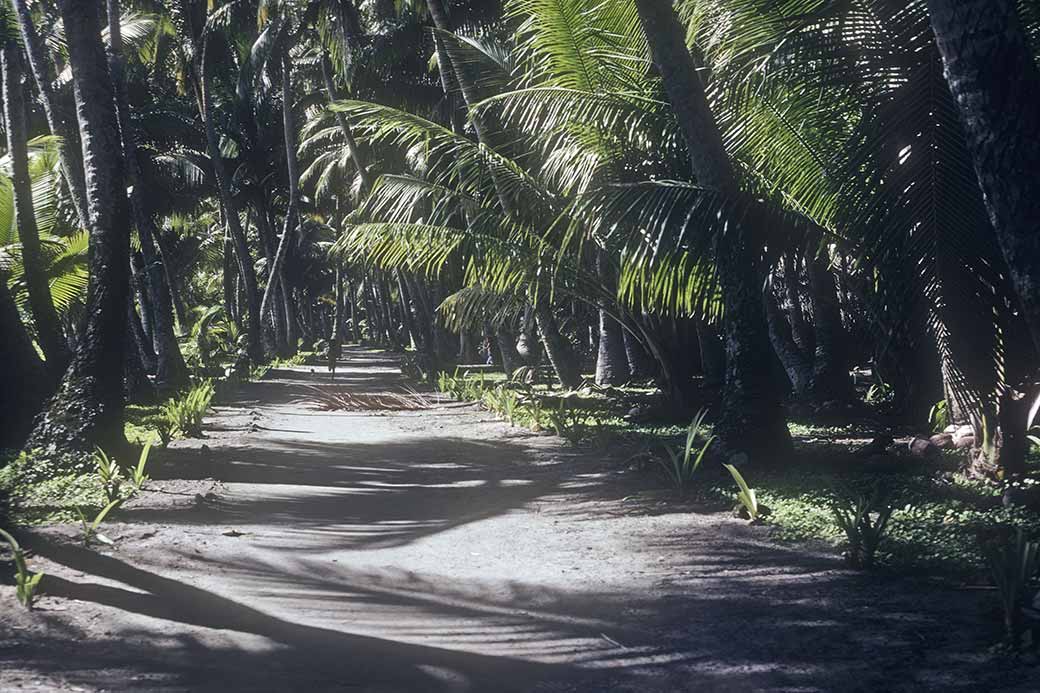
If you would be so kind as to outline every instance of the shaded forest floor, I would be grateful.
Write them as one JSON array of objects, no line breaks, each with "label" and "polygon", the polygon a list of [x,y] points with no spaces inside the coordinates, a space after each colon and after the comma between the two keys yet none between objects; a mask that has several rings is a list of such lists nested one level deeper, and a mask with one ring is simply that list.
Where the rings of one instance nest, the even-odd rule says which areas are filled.
[{"label": "shaded forest floor", "polygon": [[722,512],[663,500],[655,479],[623,471],[627,449],[568,448],[558,437],[512,428],[476,406],[429,397],[425,407],[408,411],[324,411],[320,403],[328,394],[375,403],[404,384],[394,357],[352,347],[333,383],[321,368],[276,369],[260,382],[246,383],[208,419],[205,440],[181,440],[153,453],[152,483],[105,526],[116,547],[82,548],[73,525],[44,526],[22,533],[34,569],[45,571],[45,594],[31,615],[18,607],[11,587],[0,587],[0,690],[176,690],[458,691],[1033,690],[1039,670],[991,658],[987,648],[1000,637],[993,596],[926,580],[864,575],[848,571],[831,547],[776,544],[767,532]]}]

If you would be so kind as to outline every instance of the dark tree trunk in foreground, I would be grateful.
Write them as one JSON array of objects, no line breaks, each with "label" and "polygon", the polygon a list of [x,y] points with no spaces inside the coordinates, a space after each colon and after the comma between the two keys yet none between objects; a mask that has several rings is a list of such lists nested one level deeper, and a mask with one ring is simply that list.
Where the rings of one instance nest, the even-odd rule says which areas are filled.
[{"label": "dark tree trunk in foreground", "polygon": [[2,64],[6,133],[12,173],[17,224],[30,309],[36,329],[38,341],[45,355],[47,369],[54,382],[58,382],[69,360],[69,353],[53,303],[43,258],[33,204],[27,145],[28,136],[22,79],[23,69],[21,50],[13,36],[4,42],[0,60]]},{"label": "dark tree trunk in foreground", "polygon": [[13,300],[7,288],[7,276],[0,271],[0,333],[3,337],[0,341],[0,363],[4,364],[0,371],[0,409],[3,413],[3,423],[0,427],[0,449],[16,449],[21,447],[31,427],[33,419],[50,393],[45,369],[24,328]]},{"label": "dark tree trunk in foreground", "polygon": [[[741,224],[734,224],[716,240],[715,248],[725,313],[726,376],[723,405],[716,429],[725,450],[775,458],[791,450],[791,440],[769,365],[770,344],[762,300],[761,246],[753,218]],[[739,185],[690,53],[685,43],[685,33],[672,7],[671,0],[636,0],[636,6],[652,55],[687,145],[693,172],[699,184],[735,198],[739,192]]]},{"label": "dark tree trunk in foreground", "polygon": [[1040,75],[1013,0],[928,0],[931,22],[952,94],[958,104],[985,203],[1036,347],[1040,351],[1040,180],[1040,111],[1035,104],[1040,85]]},{"label": "dark tree trunk in foreground", "polygon": [[77,457],[92,455],[95,446],[115,451],[126,445],[123,429],[123,374],[126,346],[130,225],[121,147],[111,81],[101,37],[101,28],[96,3],[62,0],[58,3],[64,21],[80,129],[90,225],[89,281],[86,308],[86,324],[72,362],[45,415],[39,419],[27,445]]},{"label": "dark tree trunk in foreground", "polygon": [[146,286],[152,307],[152,338],[157,361],[156,380],[160,389],[178,390],[190,385],[190,376],[174,331],[173,307],[161,257],[157,251],[154,238],[158,231],[149,210],[138,164],[136,137],[131,125],[123,62],[120,53],[121,39],[119,0],[107,0],[109,36],[108,50],[109,64],[116,101],[116,106],[125,157],[127,182],[132,188],[130,203],[145,265]]},{"label": "dark tree trunk in foreground", "polygon": [[249,251],[247,238],[238,215],[238,208],[233,199],[229,179],[219,147],[219,139],[213,117],[212,97],[205,52],[208,39],[204,37],[202,53],[199,64],[201,98],[200,103],[206,134],[207,151],[213,167],[225,223],[233,240],[239,272],[245,288],[247,312],[246,328],[249,358],[256,363],[262,362],[264,357],[260,336],[261,324],[260,297],[253,260]]},{"label": "dark tree trunk in foreground", "polygon": [[19,27],[25,50],[39,92],[45,115],[51,134],[59,136],[64,140],[59,153],[60,164],[81,228],[88,229],[89,225],[82,159],[77,131],[58,111],[53,86],[53,65],[44,43],[37,32],[28,5],[28,0],[12,0],[18,16]]}]

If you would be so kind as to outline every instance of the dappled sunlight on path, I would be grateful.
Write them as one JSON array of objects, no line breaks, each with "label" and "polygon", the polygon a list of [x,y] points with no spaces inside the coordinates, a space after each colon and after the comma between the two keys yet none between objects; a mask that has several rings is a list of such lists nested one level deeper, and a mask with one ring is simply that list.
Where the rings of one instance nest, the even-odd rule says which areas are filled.
[{"label": "dappled sunlight on path", "polygon": [[427,398],[428,408],[412,411],[323,411],[313,388],[332,388],[377,398],[405,387],[394,360],[382,353],[348,348],[334,382],[321,367],[274,370],[265,381],[244,385],[234,400],[217,407],[204,440],[180,441],[158,454],[157,483],[212,479],[216,492],[171,504],[158,489],[129,505],[111,524],[118,549],[101,551],[74,546],[59,530],[38,535],[33,544],[49,575],[39,645],[15,660],[23,670],[74,686],[136,690],[577,691],[890,690],[890,676],[953,690],[972,690],[944,671],[964,647],[929,655],[923,644],[942,645],[953,623],[972,614],[921,599],[919,587],[900,588],[842,571],[835,556],[771,544],[758,529],[720,515],[627,505],[613,464],[597,454],[562,447],[559,439],[512,429],[474,407]]}]

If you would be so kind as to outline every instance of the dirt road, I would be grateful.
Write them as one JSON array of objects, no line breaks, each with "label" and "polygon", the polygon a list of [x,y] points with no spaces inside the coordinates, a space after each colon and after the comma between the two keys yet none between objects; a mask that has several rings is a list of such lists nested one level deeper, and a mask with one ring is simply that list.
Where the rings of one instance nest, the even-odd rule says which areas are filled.
[{"label": "dirt road", "polygon": [[993,640],[992,620],[979,596],[919,582],[857,575],[844,570],[834,552],[779,546],[769,541],[764,528],[749,526],[722,513],[689,512],[663,500],[659,481],[644,475],[620,474],[616,451],[575,451],[554,437],[511,428],[475,406],[441,402],[413,411],[323,411],[317,401],[330,395],[355,401],[399,389],[402,379],[392,357],[356,348],[346,350],[334,384],[322,368],[282,370],[248,386],[207,420],[207,438],[156,452],[153,488],[128,505],[107,528],[117,547],[82,549],[71,526],[24,533],[49,592],[32,615],[17,608],[11,587],[0,587],[0,690],[269,691],[599,691],[1030,690],[1021,673],[997,675],[982,650]]}]

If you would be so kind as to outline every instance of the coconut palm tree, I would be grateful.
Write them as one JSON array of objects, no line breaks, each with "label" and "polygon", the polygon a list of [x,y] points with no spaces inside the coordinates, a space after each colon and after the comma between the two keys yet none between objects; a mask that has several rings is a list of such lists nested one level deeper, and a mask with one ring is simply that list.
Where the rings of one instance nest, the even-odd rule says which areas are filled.
[{"label": "coconut palm tree", "polygon": [[71,364],[44,415],[38,419],[26,447],[63,451],[73,458],[92,454],[96,445],[115,450],[125,445],[123,426],[123,376],[126,341],[130,224],[122,155],[112,82],[101,37],[102,22],[95,4],[64,0],[57,4],[64,23],[77,108],[90,226],[90,269],[85,324]]}]

